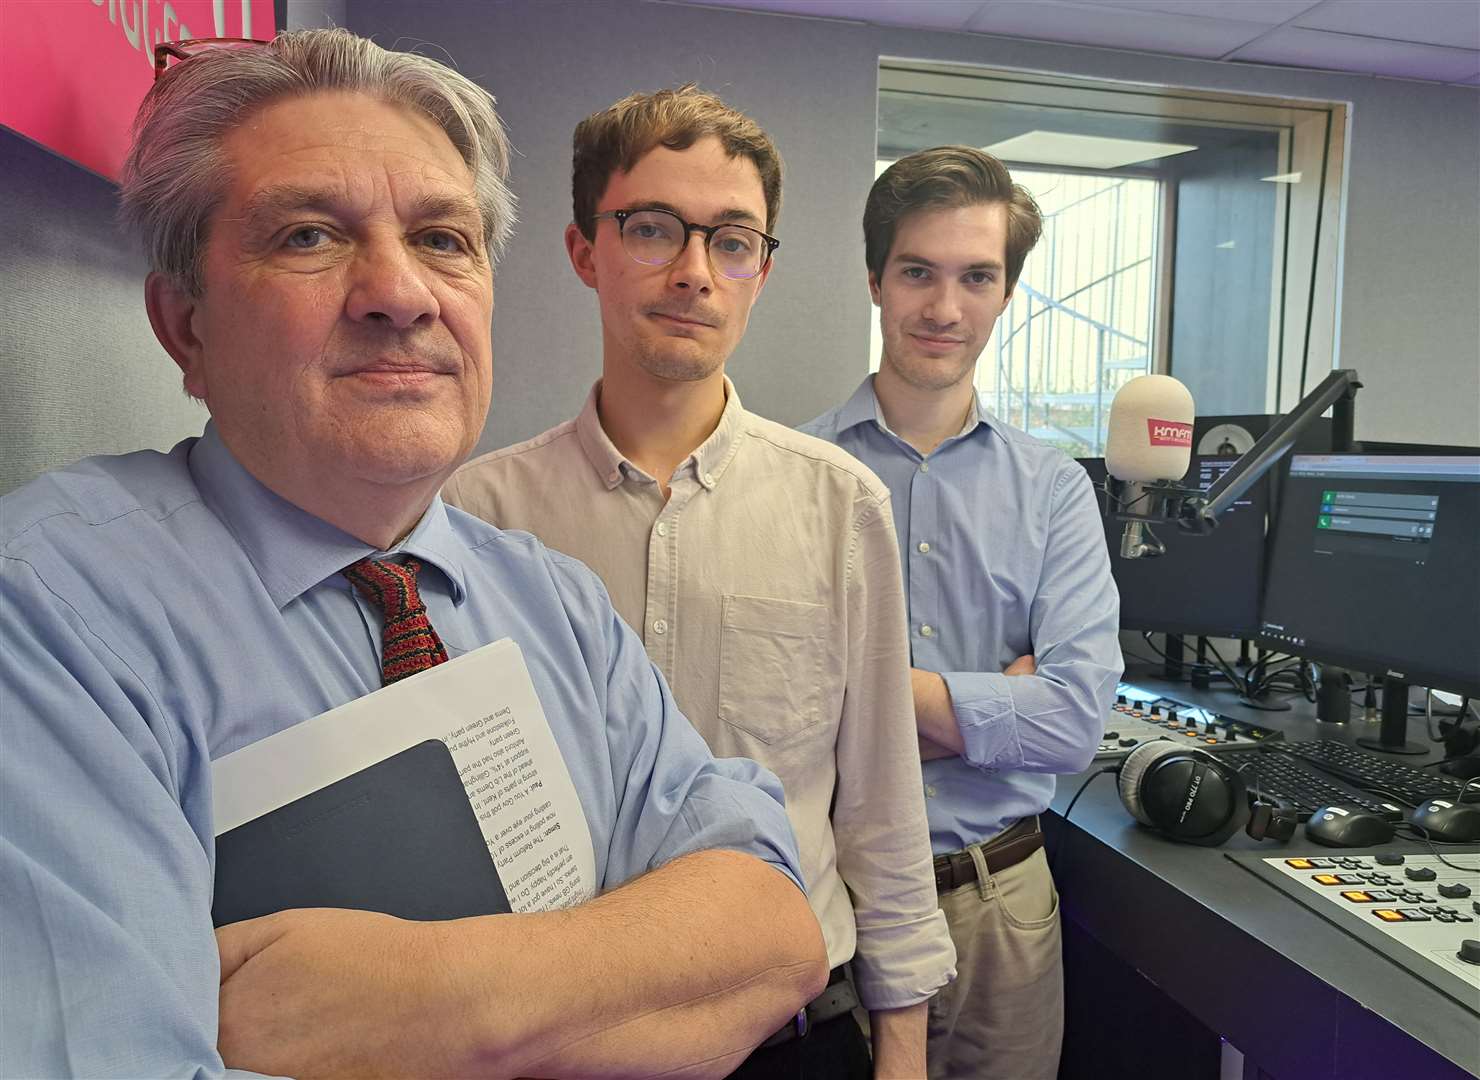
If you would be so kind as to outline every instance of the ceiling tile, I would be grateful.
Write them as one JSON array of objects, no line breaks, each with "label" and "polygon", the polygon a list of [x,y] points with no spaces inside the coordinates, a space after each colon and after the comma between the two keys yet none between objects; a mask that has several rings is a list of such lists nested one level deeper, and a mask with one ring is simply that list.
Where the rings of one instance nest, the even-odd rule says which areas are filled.
[{"label": "ceiling tile", "polygon": [[1405,78],[1450,82],[1465,79],[1480,65],[1480,56],[1474,50],[1397,42],[1303,29],[1287,25],[1228,57],[1234,60],[1367,73]]},{"label": "ceiling tile", "polygon": [[1097,6],[1215,18],[1236,15],[1238,21],[1258,23],[1267,26],[1280,25],[1321,4],[1321,0],[1240,0],[1236,4],[1223,0],[1095,0]]},{"label": "ceiling tile", "polygon": [[1480,3],[1471,0],[1331,0],[1295,20],[1295,26],[1387,39],[1480,50]]},{"label": "ceiling tile", "polygon": [[[1268,25],[1231,19],[1142,11],[1097,4],[1055,2],[1051,0],[1000,0],[986,8],[967,28],[977,32],[1077,44],[1166,53],[1197,58],[1218,58],[1268,31]],[[1224,4],[1224,10],[1240,6]]]},{"label": "ceiling tile", "polygon": [[748,10],[862,21],[879,25],[941,30],[960,30],[986,5],[984,0],[857,0],[693,0],[703,6],[729,7]]}]

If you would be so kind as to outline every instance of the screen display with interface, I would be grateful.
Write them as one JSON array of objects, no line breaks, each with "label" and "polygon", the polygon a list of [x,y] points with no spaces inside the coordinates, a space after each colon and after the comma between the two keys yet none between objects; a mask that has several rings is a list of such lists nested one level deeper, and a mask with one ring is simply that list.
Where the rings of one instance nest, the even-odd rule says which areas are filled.
[{"label": "screen display with interface", "polygon": [[1480,452],[1463,455],[1302,454],[1293,456],[1274,532],[1260,637],[1266,644],[1288,652],[1374,674],[1394,673],[1420,685],[1480,694]]}]

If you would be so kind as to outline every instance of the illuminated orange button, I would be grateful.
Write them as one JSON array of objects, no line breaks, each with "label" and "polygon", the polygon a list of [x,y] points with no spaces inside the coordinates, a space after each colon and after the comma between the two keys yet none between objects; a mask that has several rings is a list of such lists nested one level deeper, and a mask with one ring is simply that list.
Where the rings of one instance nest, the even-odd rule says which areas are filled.
[{"label": "illuminated orange button", "polygon": [[1219,740],[1215,737],[1206,737],[1204,741],[1209,744],[1216,744]]},{"label": "illuminated orange button", "polygon": [[1372,902],[1372,898],[1368,893],[1357,890],[1352,890],[1348,891],[1343,891],[1340,895],[1349,901],[1356,903],[1361,903]]},{"label": "illuminated orange button", "polygon": [[1337,885],[1342,884],[1340,876],[1332,874],[1316,874],[1312,880],[1321,885]]},{"label": "illuminated orange button", "polygon": [[1387,922],[1397,922],[1406,921],[1405,917],[1399,911],[1391,909],[1374,909],[1373,914],[1380,919]]},{"label": "illuminated orange button", "polygon": [[1290,858],[1285,861],[1289,867],[1299,869],[1309,869],[1313,867],[1309,859],[1302,858]]}]

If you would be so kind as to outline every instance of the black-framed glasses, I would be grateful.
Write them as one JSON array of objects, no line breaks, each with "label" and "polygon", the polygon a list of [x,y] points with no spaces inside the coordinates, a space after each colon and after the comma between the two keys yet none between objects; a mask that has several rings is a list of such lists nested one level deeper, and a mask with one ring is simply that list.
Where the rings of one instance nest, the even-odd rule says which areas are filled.
[{"label": "black-framed glasses", "polygon": [[226,49],[267,45],[267,41],[247,38],[208,37],[206,38],[189,38],[174,42],[162,42],[155,46],[153,53],[154,77],[156,81],[163,75],[169,65],[170,60],[183,61],[210,49]]},{"label": "black-framed glasses", "polygon": [[752,278],[760,274],[780,244],[778,239],[751,227],[730,223],[708,226],[685,221],[675,213],[660,209],[622,209],[593,214],[593,220],[611,219],[617,223],[624,251],[633,260],[646,265],[659,266],[670,264],[681,255],[691,233],[696,232],[703,234],[710,265],[716,273],[726,278],[740,280]]}]

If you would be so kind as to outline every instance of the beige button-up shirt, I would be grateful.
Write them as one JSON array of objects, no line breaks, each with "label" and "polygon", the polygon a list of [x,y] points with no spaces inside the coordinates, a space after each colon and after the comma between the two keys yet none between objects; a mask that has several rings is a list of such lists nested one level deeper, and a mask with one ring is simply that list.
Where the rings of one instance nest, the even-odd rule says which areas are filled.
[{"label": "beige button-up shirt", "polygon": [[955,951],[936,900],[914,718],[900,564],[887,490],[868,468],[839,448],[746,412],[726,379],[727,404],[716,431],[675,471],[666,503],[661,485],[624,458],[603,431],[597,414],[598,382],[577,419],[466,464],[447,482],[443,499],[502,528],[523,529],[589,565],[605,581],[618,613],[638,630],[684,712],[718,756],[750,756],[782,779],[812,906],[821,925],[833,967],[852,958],[861,1001],[872,1011],[922,1002],[954,976]]}]

